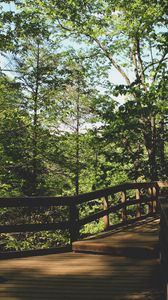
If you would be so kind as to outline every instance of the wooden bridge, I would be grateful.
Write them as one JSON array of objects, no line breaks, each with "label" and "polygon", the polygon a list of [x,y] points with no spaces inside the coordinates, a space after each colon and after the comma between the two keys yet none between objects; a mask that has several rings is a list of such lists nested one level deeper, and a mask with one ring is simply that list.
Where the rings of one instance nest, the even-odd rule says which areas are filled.
[{"label": "wooden bridge", "polygon": [[[9,300],[34,300],[43,299],[47,300],[54,299],[66,300],[77,299],[108,300],[133,299],[144,300],[148,299],[155,300],[168,299],[166,293],[168,269],[168,207],[165,190],[168,186],[168,182],[156,182],[152,183],[128,183],[103,190],[72,197],[8,198],[0,200],[0,208],[19,207],[26,207],[30,210],[36,207],[46,207],[65,206],[69,207],[69,220],[56,223],[45,223],[0,225],[0,233],[25,232],[35,232],[45,230],[61,229],[70,231],[71,245],[63,249],[50,249],[46,251],[40,250],[35,253],[34,251],[6,253],[1,253],[0,274],[0,299]],[[80,229],[83,225],[96,220],[104,218],[104,231],[96,235],[80,240]],[[96,205],[97,211],[88,216],[81,218],[79,213],[81,205],[92,205]],[[113,218],[117,213],[118,224],[112,222]],[[46,255],[47,251],[54,254]],[[161,215],[161,227],[160,224],[160,213]]]}]

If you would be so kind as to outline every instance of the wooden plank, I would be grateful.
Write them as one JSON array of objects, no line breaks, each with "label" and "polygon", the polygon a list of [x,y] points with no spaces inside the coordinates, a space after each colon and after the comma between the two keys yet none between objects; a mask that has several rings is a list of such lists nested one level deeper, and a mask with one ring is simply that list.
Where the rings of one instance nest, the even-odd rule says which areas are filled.
[{"label": "wooden plank", "polygon": [[93,192],[87,193],[82,195],[74,196],[74,200],[75,199],[77,204],[81,204],[86,202],[89,201],[103,197],[118,193],[119,192],[121,192],[125,190],[138,189],[147,189],[151,187],[154,187],[159,188],[157,187],[161,186],[165,187],[168,186],[168,182],[165,182],[165,184],[162,184],[162,182],[159,182],[159,184],[156,182],[145,182],[141,183],[126,183],[119,185],[114,186],[106,189],[100,190]]},{"label": "wooden plank", "polygon": [[[122,228],[122,231],[118,230],[114,230],[110,232],[99,235],[92,238],[79,241],[73,243],[72,246],[73,251],[91,252],[102,253],[109,253],[117,255],[129,255],[134,256],[140,255],[148,257],[158,255],[157,248],[159,240],[159,220],[151,217],[143,221],[138,222],[133,225],[129,227]],[[147,229],[150,228],[150,231]]]},{"label": "wooden plank", "polygon": [[168,195],[163,198],[161,198],[159,199],[160,205],[160,213],[161,217],[160,224],[160,253],[162,270],[164,282],[165,298],[166,299],[168,299],[168,235],[167,237],[168,229],[168,205],[167,198],[168,200]]},{"label": "wooden plank", "polygon": [[1,208],[5,207],[38,207],[43,206],[41,207],[60,206],[67,206],[71,205],[72,201],[72,197],[26,197],[28,198],[25,197],[21,198],[0,198],[0,206]]},{"label": "wooden plank", "polygon": [[[108,212],[109,205],[108,196],[107,196],[103,198],[103,207],[106,212]],[[109,214],[107,213],[104,217],[104,230],[108,230],[109,226]]]},{"label": "wooden plank", "polygon": [[93,200],[113,194],[124,191],[124,190],[139,189],[145,188],[145,189],[154,187],[158,189],[158,188],[163,187],[168,187],[168,182],[145,182],[143,183],[126,183],[100,190],[79,195],[74,196],[56,197],[34,197],[6,198],[0,198],[0,207],[35,207],[42,206],[46,207],[51,206],[56,206],[73,205],[73,203],[80,204]]},{"label": "wooden plank", "polygon": [[1,260],[0,269],[0,276],[7,280],[0,283],[0,300],[17,300],[21,299],[28,300],[53,300],[57,299],[66,300],[122,300],[131,299],[144,300],[149,299],[156,300],[160,300],[162,296],[162,285],[160,281],[161,275],[159,269],[159,261],[155,259],[142,259],[119,257],[96,255],[73,253],[64,253],[60,254],[22,259],[14,259],[6,261]]},{"label": "wooden plank", "polygon": [[136,189],[136,198],[137,202],[136,215],[137,218],[141,216],[141,200],[140,202],[141,198],[140,189]]},{"label": "wooden plank", "polygon": [[124,205],[122,211],[122,218],[123,222],[126,222],[127,220],[127,209],[126,211],[127,203],[127,197],[126,190],[125,190],[122,192],[121,201]]},{"label": "wooden plank", "polygon": [[74,203],[74,204],[70,206],[70,220],[69,224],[70,238],[71,244],[72,242],[77,240],[79,235],[79,227],[78,223],[79,215],[76,203]]},{"label": "wooden plank", "polygon": [[168,187],[168,181],[157,181],[157,184],[159,188],[164,188]]},{"label": "wooden plank", "polygon": [[33,250],[15,251],[10,251],[0,252],[0,260],[4,259],[15,258],[29,257],[46,255],[49,254],[62,253],[67,252],[71,252],[71,247],[70,245],[66,245],[62,247],[61,247],[46,249],[37,249]]},{"label": "wooden plank", "polygon": [[[109,213],[114,213],[120,210],[121,209],[128,207],[135,204],[142,203],[146,204],[152,201],[152,198],[146,199],[144,198],[140,200],[127,200],[127,202],[120,203],[114,206],[110,206],[109,208],[98,212],[84,218],[80,219],[78,223],[79,227],[80,227],[88,223],[92,222],[105,216],[111,214]],[[126,223],[126,220],[125,221]]]},{"label": "wooden plank", "polygon": [[27,232],[37,232],[42,231],[55,230],[60,229],[64,230],[65,229],[69,229],[70,225],[70,223],[69,221],[65,221],[63,222],[56,223],[40,224],[30,224],[12,225],[0,225],[0,233],[10,233]]}]

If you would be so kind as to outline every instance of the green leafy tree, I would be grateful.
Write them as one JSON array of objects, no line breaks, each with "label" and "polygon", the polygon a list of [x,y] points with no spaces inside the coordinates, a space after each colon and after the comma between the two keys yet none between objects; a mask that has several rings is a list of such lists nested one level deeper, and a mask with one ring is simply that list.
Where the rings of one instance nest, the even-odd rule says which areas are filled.
[{"label": "green leafy tree", "polygon": [[[61,158],[60,165],[61,163],[63,170],[66,164],[67,171],[69,168],[69,175],[72,180],[72,186],[75,187],[75,193],[77,194],[85,190],[85,181],[82,174],[90,167],[90,163],[88,161],[86,152],[89,151],[90,146],[90,152],[92,152],[89,142],[87,144],[87,129],[91,126],[91,122],[93,117],[93,99],[95,96],[95,89],[90,85],[89,80],[88,73],[84,62],[82,57],[74,57],[71,53],[65,62],[65,71],[68,75],[68,80],[63,90],[59,92],[56,96],[60,98],[58,111],[57,115],[59,115],[56,120],[59,120],[60,138],[61,144],[60,145],[64,158]],[[54,123],[54,117],[53,120]]]},{"label": "green leafy tree", "polygon": [[[56,28],[62,29],[67,36],[72,35],[80,41],[92,44],[99,55],[106,58],[106,63],[111,69],[115,68],[123,78],[125,82],[122,86],[120,85],[112,89],[115,95],[123,94],[128,95],[128,100],[133,101],[138,108],[136,112],[138,121],[138,125],[142,132],[143,142],[148,160],[149,172],[148,172],[150,180],[155,180],[159,178],[158,152],[159,146],[157,142],[159,141],[158,135],[160,131],[159,124],[161,118],[167,114],[166,109],[161,111],[157,107],[161,105],[164,106],[165,98],[163,101],[164,94],[161,95],[162,74],[166,72],[167,51],[166,16],[166,11],[167,5],[164,0],[162,3],[154,1],[146,2],[139,0],[126,2],[117,0],[112,2],[106,1],[92,1],[92,4],[88,1],[83,2],[75,1],[60,2],[55,2],[53,7],[53,3],[42,1],[44,10],[52,16]],[[131,71],[131,76],[128,75],[128,71]]]}]

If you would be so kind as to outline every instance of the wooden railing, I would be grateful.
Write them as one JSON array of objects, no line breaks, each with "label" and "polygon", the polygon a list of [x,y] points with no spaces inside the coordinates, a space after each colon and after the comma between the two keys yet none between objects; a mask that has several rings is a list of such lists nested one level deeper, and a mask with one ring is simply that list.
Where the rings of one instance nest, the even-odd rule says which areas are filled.
[{"label": "wooden railing", "polygon": [[168,298],[168,194],[167,196],[161,197],[159,198],[160,208],[160,258],[161,262],[163,279],[164,285],[164,299],[167,300]]},{"label": "wooden railing", "polygon": [[[123,224],[127,224],[143,216],[145,217],[156,213],[158,208],[158,196],[161,190],[168,187],[168,182],[152,182],[148,183],[126,183],[105,189],[83,194],[77,196],[57,197],[42,197],[8,198],[0,198],[0,208],[14,208],[25,207],[29,210],[34,208],[62,207],[69,207],[69,219],[65,221],[51,223],[49,222],[45,223],[29,224],[0,225],[0,233],[34,232],[56,230],[69,230],[71,243],[79,238],[79,231],[82,226],[91,222],[96,221],[103,217],[104,221],[104,230],[108,230],[114,224],[110,224],[110,216],[118,213],[120,215],[119,222]],[[91,205],[93,200],[93,205],[98,204],[100,208],[99,211],[85,217],[81,218],[79,214],[79,209],[81,205]],[[130,214],[130,207],[134,207],[134,212],[132,209]]]}]

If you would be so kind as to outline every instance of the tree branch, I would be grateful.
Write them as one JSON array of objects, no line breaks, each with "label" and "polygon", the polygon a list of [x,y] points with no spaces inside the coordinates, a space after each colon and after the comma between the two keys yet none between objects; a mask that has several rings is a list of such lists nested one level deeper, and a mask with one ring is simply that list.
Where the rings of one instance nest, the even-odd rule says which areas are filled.
[{"label": "tree branch", "polygon": [[158,63],[158,65],[155,71],[154,80],[155,82],[156,78],[156,77],[158,73],[162,62],[168,59],[168,57],[166,57],[167,53],[168,52],[165,52],[162,57]]},{"label": "tree branch", "polygon": [[106,55],[106,56],[110,61],[114,67],[115,67],[125,80],[128,85],[132,84],[131,83],[130,79],[128,77],[125,72],[121,67],[114,59],[110,52],[108,50],[97,38],[90,36],[88,36],[92,39],[97,43],[100,48]]},{"label": "tree branch", "polygon": [[158,64],[160,67],[160,64],[164,61],[168,60],[168,57],[164,57],[168,54],[166,53],[164,53],[164,54],[160,60],[158,61],[156,61],[147,65],[144,69],[144,72],[149,68],[153,66]]},{"label": "tree branch", "polygon": [[136,39],[137,52],[137,56],[139,64],[141,74],[140,74],[142,85],[143,83],[144,89],[145,87],[145,76],[143,64],[140,51],[140,40],[138,39]]},{"label": "tree branch", "polygon": [[137,56],[136,49],[136,45],[133,45],[132,52],[132,57],[134,68],[135,75],[136,77],[136,81],[139,82],[140,82],[140,78],[138,70],[138,64],[136,54]]},{"label": "tree branch", "polygon": [[112,64],[116,69],[122,76],[125,80],[128,85],[132,84],[131,83],[130,79],[128,77],[125,72],[121,67],[114,59],[110,52],[108,50],[98,39],[94,37],[90,34],[85,32],[84,30],[80,31],[78,26],[78,32],[73,32],[73,30],[64,26],[60,21],[58,17],[57,20],[62,29],[63,29],[75,34],[75,33],[82,34],[88,37],[97,43],[100,49],[105,53],[107,58],[109,59]]}]

